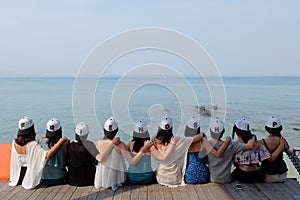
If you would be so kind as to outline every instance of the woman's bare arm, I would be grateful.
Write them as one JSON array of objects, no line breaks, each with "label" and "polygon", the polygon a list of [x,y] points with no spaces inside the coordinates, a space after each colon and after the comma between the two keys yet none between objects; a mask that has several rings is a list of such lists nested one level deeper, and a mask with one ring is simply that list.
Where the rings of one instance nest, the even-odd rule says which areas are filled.
[{"label": "woman's bare arm", "polygon": [[[97,154],[96,159],[97,161],[101,163],[106,160],[108,156],[111,152],[113,150],[114,146],[119,144],[120,143],[120,139],[119,137],[115,137],[112,141],[108,141],[108,145],[106,145],[106,148],[101,148],[98,143],[97,146],[96,146],[99,152],[99,154]],[[102,150],[100,154],[100,149]]]},{"label": "woman's bare arm", "polygon": [[172,137],[167,149],[165,153],[164,154],[160,153],[156,147],[154,146],[153,145],[150,149],[151,154],[155,157],[154,158],[160,161],[166,161],[166,160],[171,153],[174,149],[175,147],[176,141],[175,137]]},{"label": "woman's bare arm", "polygon": [[253,135],[252,139],[249,140],[245,145],[244,150],[252,150],[254,146],[255,140],[256,142],[256,137],[254,136]]},{"label": "woman's bare arm", "polygon": [[202,140],[202,144],[205,149],[210,153],[216,157],[220,157],[224,152],[231,140],[231,138],[229,137],[227,137],[225,142],[222,144],[218,150],[215,150],[212,145],[208,142],[206,138],[203,138]]},{"label": "woman's bare arm", "polygon": [[285,143],[286,145],[285,141],[286,142],[284,138],[283,137],[280,139],[280,143],[279,146],[275,149],[276,150],[272,152],[270,158],[267,159],[272,162],[273,161],[279,156],[279,154],[283,152],[285,148]]},{"label": "woman's bare arm", "polygon": [[127,160],[130,165],[135,165],[139,162],[143,155],[150,147],[151,145],[152,147],[152,142],[148,141],[145,141],[144,145],[137,154],[133,157],[132,156],[128,150],[127,146],[122,142],[118,145],[119,149],[120,147],[121,153],[126,160]]},{"label": "woman's bare arm", "polygon": [[62,145],[66,142],[68,141],[67,137],[62,137],[64,138],[60,138],[58,142],[46,153],[46,158],[47,160],[51,158],[56,152],[60,147]]}]

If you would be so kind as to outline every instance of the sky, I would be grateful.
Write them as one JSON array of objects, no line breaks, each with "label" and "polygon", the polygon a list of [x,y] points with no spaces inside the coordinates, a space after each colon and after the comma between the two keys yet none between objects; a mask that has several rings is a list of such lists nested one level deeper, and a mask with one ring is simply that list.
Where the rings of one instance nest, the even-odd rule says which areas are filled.
[{"label": "sky", "polygon": [[[86,58],[95,47],[112,36],[128,30],[145,27],[159,27],[178,31],[190,37],[199,43],[207,52],[216,65],[223,76],[300,76],[300,1],[294,0],[279,1],[275,0],[269,1],[250,0],[242,1],[231,0],[223,1],[176,0],[152,1],[133,0],[129,1],[119,0],[94,0],[89,1],[69,0],[37,1],[39,0],[17,1],[13,0],[7,1],[2,0],[0,8],[0,77],[15,77],[48,76],[52,77],[75,76]],[[120,75],[118,68],[125,65],[130,66],[134,64],[130,62],[136,59],[143,63],[151,62],[151,58],[156,62],[164,62],[168,56],[160,55],[156,52],[139,56],[131,55],[109,71],[110,75]],[[165,57],[161,60],[154,60],[158,57]],[[176,67],[185,68],[184,64]],[[178,61],[174,58],[173,63]]]}]

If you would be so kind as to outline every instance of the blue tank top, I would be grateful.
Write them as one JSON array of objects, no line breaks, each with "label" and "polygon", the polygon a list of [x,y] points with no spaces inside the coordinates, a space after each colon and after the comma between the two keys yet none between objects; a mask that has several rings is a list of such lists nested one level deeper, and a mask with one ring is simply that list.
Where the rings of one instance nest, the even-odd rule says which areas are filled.
[{"label": "blue tank top", "polygon": [[199,152],[188,152],[187,159],[186,173],[185,174],[184,179],[187,184],[200,184],[209,182],[209,170],[206,164],[205,163],[204,158],[200,158],[199,156]]},{"label": "blue tank top", "polygon": [[[65,176],[66,172],[65,154],[63,146],[60,146],[60,147],[56,152],[51,158],[47,160],[46,164],[43,170],[42,177],[42,179],[59,179]],[[48,151],[50,150],[46,141],[46,138],[42,138],[40,143],[41,147],[45,150]]]},{"label": "blue tank top", "polygon": [[[128,177],[128,181],[133,184],[147,184],[152,182],[154,178],[154,173],[151,166],[151,155],[149,154],[144,154],[140,161],[135,165],[129,165],[127,177]],[[130,153],[134,156],[137,155],[134,153]]]}]

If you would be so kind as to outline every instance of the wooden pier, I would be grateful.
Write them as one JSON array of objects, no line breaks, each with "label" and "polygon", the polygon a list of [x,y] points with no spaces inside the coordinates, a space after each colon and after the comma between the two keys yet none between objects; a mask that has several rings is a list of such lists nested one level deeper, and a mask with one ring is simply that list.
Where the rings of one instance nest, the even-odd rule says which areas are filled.
[{"label": "wooden pier", "polygon": [[213,183],[192,185],[188,185],[181,187],[171,188],[157,184],[147,185],[125,185],[114,192],[110,189],[105,189],[103,188],[97,189],[92,186],[84,187],[76,187],[65,184],[66,185],[53,186],[49,187],[43,186],[39,186],[35,189],[29,190],[24,190],[21,186],[11,187],[8,186],[8,181],[0,181],[0,199],[7,200],[38,200],[42,199],[57,200],[75,199],[78,200],[88,200],[105,199],[128,200],[132,199],[137,200],[143,200],[147,199],[152,200],[177,200],[181,199],[188,200],[198,200],[196,199],[205,200],[233,200],[251,199],[255,200],[260,199],[282,200],[295,199],[295,195],[300,195],[300,184],[294,179],[289,179],[284,183],[262,183],[248,184],[240,183],[242,188],[238,190],[237,181],[229,184],[217,184]]}]

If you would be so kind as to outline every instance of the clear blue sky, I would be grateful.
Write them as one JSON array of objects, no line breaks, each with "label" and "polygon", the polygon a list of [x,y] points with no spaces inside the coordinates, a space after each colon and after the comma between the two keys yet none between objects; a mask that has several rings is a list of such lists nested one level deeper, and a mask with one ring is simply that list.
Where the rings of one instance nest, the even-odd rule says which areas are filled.
[{"label": "clear blue sky", "polygon": [[[269,1],[252,0],[246,1],[224,1],[174,0],[154,1],[138,0],[126,1],[122,0],[116,1],[111,0],[79,1],[73,0],[63,1],[59,0],[49,1],[1,1],[0,12],[0,76],[75,76],[81,64],[93,48],[109,37],[123,31],[139,27],[160,27],[177,30],[193,38],[206,49],[218,67],[222,75],[226,76],[235,75],[252,76],[283,75],[300,75],[300,1],[294,0],[279,1],[275,0]],[[118,70],[112,70],[111,74],[118,74]]]}]

